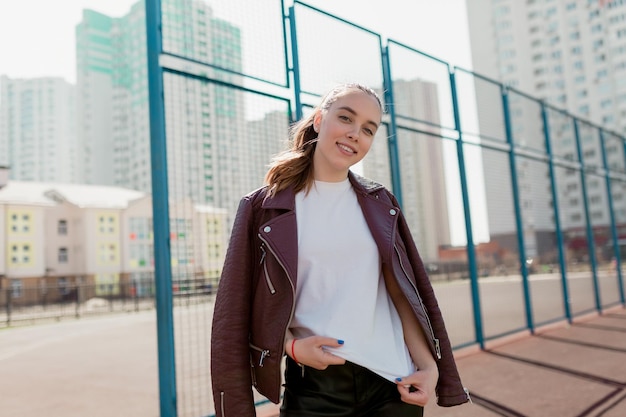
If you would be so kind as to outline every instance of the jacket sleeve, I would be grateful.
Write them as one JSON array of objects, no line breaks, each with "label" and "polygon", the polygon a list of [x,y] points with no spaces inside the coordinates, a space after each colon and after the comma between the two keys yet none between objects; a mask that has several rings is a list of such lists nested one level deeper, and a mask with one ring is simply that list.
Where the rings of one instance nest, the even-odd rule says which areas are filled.
[{"label": "jacket sleeve", "polygon": [[[401,211],[398,225],[400,238],[405,242],[406,250],[415,275],[417,288],[426,308],[436,337],[439,341],[441,352],[441,360],[437,361],[439,372],[439,379],[436,389],[439,405],[446,407],[462,404],[469,401],[469,396],[462,384],[458,371],[441,311],[429,278],[405,218]],[[395,197],[391,195],[394,205],[399,206]]]},{"label": "jacket sleeve", "polygon": [[249,349],[249,335],[254,256],[253,244],[254,240],[253,227],[252,203],[248,197],[244,197],[240,202],[231,234],[215,302],[211,338],[211,375],[216,417],[252,417],[256,415],[252,390]]}]

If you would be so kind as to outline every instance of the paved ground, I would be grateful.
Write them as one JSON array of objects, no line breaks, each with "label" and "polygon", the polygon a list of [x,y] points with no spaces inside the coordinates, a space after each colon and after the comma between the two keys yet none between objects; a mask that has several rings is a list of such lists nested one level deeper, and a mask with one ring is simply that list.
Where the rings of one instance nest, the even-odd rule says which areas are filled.
[{"label": "paved ground", "polygon": [[502,339],[487,346],[487,350],[478,352],[459,352],[458,364],[464,382],[472,394],[473,404],[448,409],[429,407],[426,414],[430,417],[447,416],[451,417],[496,416],[539,416],[578,417],[589,416],[626,417],[626,310],[619,308],[607,311],[601,316],[588,316],[575,321],[572,325],[557,324],[549,328],[540,329],[535,336],[522,335],[508,340]]},{"label": "paved ground", "polygon": [[[158,417],[158,399],[156,337],[154,312],[141,312],[0,330],[0,415],[14,417],[101,417],[107,416]],[[604,312],[603,316],[593,315],[578,318],[571,326],[560,322],[538,330],[536,335],[520,334],[488,343],[484,352],[472,347],[456,352],[462,378],[472,394],[474,403],[453,408],[427,407],[426,417],[523,416],[580,417],[587,416],[626,417],[626,310],[620,306]],[[276,416],[275,406],[259,407],[259,416]],[[178,413],[198,417],[208,413]]]},{"label": "paved ground", "polygon": [[[522,334],[488,343],[485,351],[470,349],[457,352],[458,365],[462,378],[472,395],[473,403],[451,408],[444,408],[429,404],[425,412],[426,417],[490,417],[494,416],[521,417],[582,417],[587,416],[626,417],[626,310],[620,307],[605,312],[602,316],[593,315],[580,318],[570,325],[560,323],[538,330],[535,336]],[[267,416],[278,416],[268,405],[264,411]]]},{"label": "paved ground", "polygon": [[101,417],[110,416],[157,417],[159,409],[155,314],[151,312],[105,316],[0,330],[0,417]]}]

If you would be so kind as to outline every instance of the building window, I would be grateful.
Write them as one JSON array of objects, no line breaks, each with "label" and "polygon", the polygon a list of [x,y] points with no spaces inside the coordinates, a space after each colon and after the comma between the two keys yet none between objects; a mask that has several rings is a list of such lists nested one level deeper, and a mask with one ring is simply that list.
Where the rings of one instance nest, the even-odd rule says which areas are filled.
[{"label": "building window", "polygon": [[603,124],[610,124],[614,122],[614,116],[612,115],[605,115],[607,116],[603,116],[602,120]]},{"label": "building window", "polygon": [[67,263],[68,261],[68,249],[65,247],[60,247],[58,250],[58,262],[61,263]]},{"label": "building window", "polygon": [[12,279],[10,282],[11,298],[20,298],[22,295],[23,285],[21,280],[17,279]]},{"label": "building window", "polygon": [[32,214],[23,212],[21,213],[11,212],[8,217],[9,221],[8,221],[11,232],[18,234],[29,234],[32,229],[33,218]]},{"label": "building window", "polygon": [[98,231],[102,234],[108,235],[112,235],[117,233],[117,228],[118,224],[116,216],[111,215],[99,215],[98,218]]},{"label": "building window", "polygon": [[61,295],[65,295],[69,294],[69,290],[68,283],[67,279],[64,277],[60,277],[57,281],[57,286],[58,290]]},{"label": "building window", "polygon": [[32,249],[31,244],[11,244],[9,250],[9,258],[11,266],[16,267],[29,266],[32,262]]},{"label": "building window", "polygon": [[58,221],[58,234],[61,235],[67,235],[67,220],[62,219]]},{"label": "building window", "polygon": [[100,265],[109,265],[117,263],[118,259],[117,252],[118,252],[116,244],[112,243],[108,244],[104,243],[99,245],[99,255],[98,259]]}]

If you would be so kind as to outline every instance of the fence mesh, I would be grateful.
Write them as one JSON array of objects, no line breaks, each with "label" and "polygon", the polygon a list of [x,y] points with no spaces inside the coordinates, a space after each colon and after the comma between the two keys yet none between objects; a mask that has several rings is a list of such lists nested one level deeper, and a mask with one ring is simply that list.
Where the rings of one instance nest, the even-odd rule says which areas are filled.
[{"label": "fence mesh", "polygon": [[[287,4],[280,0],[161,0],[163,49],[159,71],[163,72],[169,204],[169,219],[153,219],[170,227],[169,252],[153,254],[153,220],[127,215],[133,242],[125,246],[140,263],[128,266],[117,281],[99,285],[75,280],[63,286],[37,284],[25,287],[8,274],[0,291],[0,326],[154,308],[154,256],[168,256],[171,262],[178,416],[200,417],[214,413],[211,395],[209,358],[213,302],[237,205],[242,196],[262,185],[268,162],[286,145],[288,130],[298,114],[308,114],[320,95],[338,82],[362,81],[380,93],[388,110],[368,156],[354,170],[387,186],[397,193],[431,278],[455,348],[565,318],[567,305],[574,316],[623,302],[623,266],[626,244],[626,158],[624,137],[583,120],[496,81],[449,64],[352,22],[297,1]],[[126,104],[114,115],[119,122],[136,126],[137,138],[116,138],[127,145],[118,152],[148,153],[148,115],[147,82],[124,78],[115,91]],[[145,21],[130,22],[137,37],[119,45],[121,54],[134,43],[144,43]],[[125,171],[129,179],[151,170],[149,164],[140,164]],[[21,242],[8,243],[7,252],[22,250]],[[145,66],[143,58],[127,65]],[[6,215],[6,228],[12,227],[11,218]],[[132,13],[133,19],[146,18],[142,14]],[[481,331],[474,326],[481,316]]]}]

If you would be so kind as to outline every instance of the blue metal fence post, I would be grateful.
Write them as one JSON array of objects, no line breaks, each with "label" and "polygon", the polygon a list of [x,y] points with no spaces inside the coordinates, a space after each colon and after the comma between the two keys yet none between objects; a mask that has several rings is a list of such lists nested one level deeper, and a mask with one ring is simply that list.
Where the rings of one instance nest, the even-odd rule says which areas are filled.
[{"label": "blue metal fence post", "polygon": [[621,303],[624,304],[624,296],[625,298],[623,283],[623,275],[621,269],[621,255],[619,245],[619,238],[617,230],[617,225],[615,217],[613,198],[612,194],[610,169],[606,152],[604,131],[600,128],[598,128],[602,160],[605,173],[605,181],[607,194],[607,198],[611,227],[611,234],[613,243],[613,247],[616,264],[617,277]]},{"label": "blue metal fence post", "polygon": [[555,228],[555,236],[556,236],[562,287],[564,307],[564,313],[567,320],[571,323],[572,319],[570,304],[569,291],[567,277],[567,271],[564,246],[563,237],[559,214],[559,201],[558,197],[556,177],[553,158],[548,115],[545,103],[542,100],[541,106],[543,129],[546,151],[548,157],[549,171]]},{"label": "blue metal fence post", "polygon": [[473,234],[470,203],[467,177],[465,164],[464,145],[457,92],[455,71],[449,69],[449,73],[455,126],[458,136],[456,143],[457,155],[458,160],[463,204],[466,230],[468,263],[470,278],[470,285],[472,297],[476,341],[482,350],[485,346],[482,314],[478,281],[478,272]]},{"label": "blue metal fence post", "polygon": [[388,144],[389,157],[392,187],[393,192],[397,199],[401,208],[403,203],[400,170],[399,151],[398,146],[396,118],[394,102],[392,77],[391,74],[391,68],[389,60],[389,48],[387,45],[382,51],[384,94],[384,98],[390,118],[388,136],[387,140]]},{"label": "blue metal fence post", "polygon": [[295,10],[294,5],[289,8],[290,37],[291,43],[291,52],[292,66],[291,70],[293,75],[294,95],[295,101],[295,113],[296,120],[300,120],[303,116],[303,112],[301,100],[301,91],[300,74],[298,53],[297,32]]},{"label": "blue metal fence post", "polygon": [[573,119],[573,123],[578,159],[581,166],[580,172],[581,186],[584,209],[586,228],[586,232],[588,247],[588,253],[592,271],[592,278],[594,289],[596,311],[601,312],[602,308],[598,279],[594,236],[591,221],[586,183],[586,164],[584,163],[582,146],[577,119]]},{"label": "blue metal fence post", "polygon": [[152,190],[153,224],[156,298],[158,354],[160,409],[160,417],[177,417],[177,402],[172,291],[168,194],[167,150],[166,142],[163,73],[159,60],[162,48],[161,0],[145,0],[146,22],[149,101]]},{"label": "blue metal fence post", "polygon": [[520,203],[520,196],[516,162],[514,140],[512,132],[508,92],[505,86],[501,84],[501,93],[506,140],[509,145],[509,164],[511,179],[517,236],[518,250],[524,295],[527,326],[531,333],[534,333],[534,323],[532,309],[532,303],[528,277],[528,272],[526,250],[525,246],[523,216]]}]

